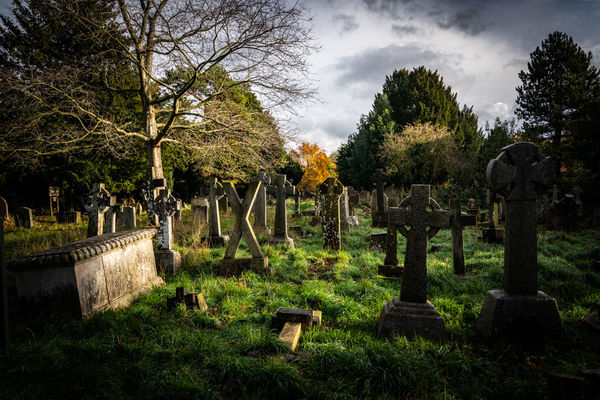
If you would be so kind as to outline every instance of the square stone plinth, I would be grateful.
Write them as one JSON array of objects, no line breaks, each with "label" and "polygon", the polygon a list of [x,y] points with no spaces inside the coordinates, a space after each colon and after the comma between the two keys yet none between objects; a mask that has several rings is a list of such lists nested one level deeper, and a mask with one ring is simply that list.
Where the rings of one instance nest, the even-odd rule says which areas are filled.
[{"label": "square stone plinth", "polygon": [[559,339],[564,336],[564,329],[556,302],[553,298],[540,291],[535,295],[523,295],[509,294],[502,290],[491,290],[487,294],[475,329],[485,337],[532,337]]},{"label": "square stone plinth", "polygon": [[182,262],[182,258],[180,253],[175,250],[155,250],[155,260],[158,273],[159,272],[172,275],[176,274],[180,267]]},{"label": "square stone plinth", "polygon": [[157,275],[152,240],[156,232],[153,228],[140,230],[113,233],[92,237],[17,259],[9,265],[15,276],[19,300],[29,309],[38,312],[70,312],[81,317],[88,317],[100,310],[126,306],[138,295],[164,283],[162,279]]},{"label": "square stone plinth", "polygon": [[378,275],[385,277],[400,278],[403,276],[404,268],[403,266],[393,265],[379,265],[378,268]]},{"label": "square stone plinth", "polygon": [[219,263],[218,272],[220,275],[229,276],[238,275],[245,270],[251,270],[257,273],[262,273],[273,274],[274,272],[273,268],[269,266],[267,257],[262,258],[241,258],[229,259],[225,258]]},{"label": "square stone plinth", "polygon": [[482,236],[481,240],[487,243],[496,244],[504,244],[504,228],[486,228],[482,230]]},{"label": "square stone plinth", "polygon": [[377,326],[377,336],[387,338],[397,334],[406,336],[408,338],[413,338],[417,336],[432,340],[443,340],[446,336],[446,332],[444,322],[441,316],[429,301],[422,303],[402,302],[399,297],[395,297],[384,305]]}]

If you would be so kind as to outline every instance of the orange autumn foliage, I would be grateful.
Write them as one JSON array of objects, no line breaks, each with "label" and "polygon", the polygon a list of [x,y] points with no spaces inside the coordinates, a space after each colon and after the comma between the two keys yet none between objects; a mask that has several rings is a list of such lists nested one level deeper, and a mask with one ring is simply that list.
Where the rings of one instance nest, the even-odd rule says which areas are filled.
[{"label": "orange autumn foliage", "polygon": [[313,144],[306,142],[302,142],[297,150],[292,150],[291,155],[300,165],[303,171],[303,177],[298,185],[298,189],[312,191],[316,190],[317,186],[328,178],[337,176],[335,169],[335,164],[317,144]]}]

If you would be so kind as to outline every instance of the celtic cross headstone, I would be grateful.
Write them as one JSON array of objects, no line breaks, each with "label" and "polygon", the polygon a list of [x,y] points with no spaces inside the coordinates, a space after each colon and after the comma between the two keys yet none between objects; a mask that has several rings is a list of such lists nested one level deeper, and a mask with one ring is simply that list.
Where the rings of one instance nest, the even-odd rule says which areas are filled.
[{"label": "celtic cross headstone", "polygon": [[384,193],[384,188],[386,184],[390,181],[388,176],[384,174],[382,169],[377,169],[375,173],[372,178],[376,187],[376,211],[372,213],[372,226],[377,227],[387,227],[387,211],[384,199],[384,197],[388,197]]},{"label": "celtic cross headstone", "polygon": [[157,267],[160,270],[174,274],[176,273],[181,263],[181,257],[180,253],[174,250],[172,246],[173,242],[173,221],[172,217],[177,210],[180,209],[177,201],[171,193],[170,189],[162,188],[152,202],[148,204],[148,213],[158,217],[158,240],[157,249],[155,256]]},{"label": "celtic cross headstone", "polygon": [[88,222],[87,237],[97,236],[103,233],[104,214],[109,208],[111,204],[111,195],[105,188],[104,183],[94,183],[92,187],[88,193],[86,201],[84,203],[84,207],[88,215]]}]

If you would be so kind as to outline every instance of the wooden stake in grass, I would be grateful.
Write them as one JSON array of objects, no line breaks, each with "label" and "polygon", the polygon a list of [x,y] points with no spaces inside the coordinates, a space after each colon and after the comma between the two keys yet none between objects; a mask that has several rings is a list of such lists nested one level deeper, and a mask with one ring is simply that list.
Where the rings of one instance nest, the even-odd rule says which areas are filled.
[{"label": "wooden stake in grass", "polygon": [[293,351],[297,346],[302,329],[306,330],[314,325],[319,326],[321,325],[321,319],[322,315],[321,311],[315,310],[310,310],[296,309],[280,307],[272,317],[271,325],[276,330],[280,330],[279,339],[286,343]]}]

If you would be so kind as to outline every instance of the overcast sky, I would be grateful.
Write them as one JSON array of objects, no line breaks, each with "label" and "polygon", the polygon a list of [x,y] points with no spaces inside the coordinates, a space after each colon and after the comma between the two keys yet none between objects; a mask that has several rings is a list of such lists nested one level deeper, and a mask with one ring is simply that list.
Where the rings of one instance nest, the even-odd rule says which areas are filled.
[{"label": "overcast sky", "polygon": [[[594,64],[600,65],[600,0],[300,0],[314,17],[313,35],[322,49],[310,58],[311,69],[321,102],[296,110],[301,116],[292,119],[302,133],[299,139],[316,143],[330,153],[336,150],[355,129],[361,115],[369,112],[375,94],[381,91],[385,76],[391,74],[394,69],[413,68],[422,65],[438,72],[458,96],[459,103],[474,107],[481,127],[499,117],[503,119],[514,118],[515,87],[519,85],[518,72],[525,69],[530,53],[552,32],[557,30],[570,34],[582,48],[595,54]],[[0,11],[4,13],[11,0],[0,0]]]},{"label": "overcast sky", "polygon": [[312,70],[322,102],[299,110],[302,115],[296,122],[302,133],[301,139],[316,143],[332,153],[355,129],[360,116],[369,112],[375,94],[381,91],[385,76],[391,74],[394,69],[413,68],[422,65],[438,72],[458,96],[458,103],[473,106],[482,128],[487,120],[493,123],[494,118],[508,119],[514,117],[516,92],[515,87],[519,85],[518,72],[527,68],[528,55],[552,32],[557,30],[570,34],[582,48],[595,54],[594,63],[600,65],[600,0],[337,0],[302,0],[314,17],[314,35],[321,46],[321,51],[311,57]]}]

